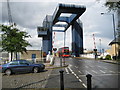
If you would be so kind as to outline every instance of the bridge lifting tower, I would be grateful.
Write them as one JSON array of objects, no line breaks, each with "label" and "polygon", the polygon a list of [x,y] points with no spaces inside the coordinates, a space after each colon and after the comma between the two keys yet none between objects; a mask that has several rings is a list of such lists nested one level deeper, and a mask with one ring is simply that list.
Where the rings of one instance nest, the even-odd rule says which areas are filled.
[{"label": "bridge lifting tower", "polygon": [[[72,49],[73,53],[75,56],[79,56],[80,53],[83,53],[83,31],[80,23],[77,21],[76,20],[85,12],[86,8],[84,6],[78,5],[73,5],[69,4],[71,5],[65,4],[59,4],[55,11],[54,12],[52,16],[48,15],[45,18],[43,22],[43,26],[42,27],[38,28],[40,27],[37,28],[38,32],[38,37],[43,37],[43,44],[42,42],[43,46],[42,44],[43,48],[43,52],[46,52],[46,55],[50,50],[52,53],[52,31],[54,31],[65,32],[72,24]],[[54,27],[64,27],[64,30],[55,30],[51,29]],[[61,16],[61,14],[67,14],[65,13],[70,14],[72,15],[69,16]],[[59,24],[61,25],[56,24],[59,22],[64,22],[67,24]],[[43,30],[39,28],[48,28],[45,30],[47,31],[41,31]]]}]

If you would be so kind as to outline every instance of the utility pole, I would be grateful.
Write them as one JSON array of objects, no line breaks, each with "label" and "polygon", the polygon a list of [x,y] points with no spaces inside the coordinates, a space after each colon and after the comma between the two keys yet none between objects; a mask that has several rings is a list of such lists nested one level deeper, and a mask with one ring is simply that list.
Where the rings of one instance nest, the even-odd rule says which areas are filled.
[{"label": "utility pole", "polygon": [[[66,31],[64,31],[64,46],[65,48],[65,44],[66,36]],[[64,64],[65,66],[65,56],[63,59]]]},{"label": "utility pole", "polygon": [[117,51],[116,40],[116,34],[115,21],[115,17],[113,12],[113,14],[109,13],[101,13],[101,15],[112,15],[112,19],[113,29],[114,35],[115,47],[114,46],[115,58],[113,59],[117,60],[117,54],[116,49]]},{"label": "utility pole", "polygon": [[94,49],[93,52],[94,50],[95,60],[97,57],[97,52],[95,40],[95,35],[93,33],[93,37],[94,45]]},{"label": "utility pole", "polygon": [[13,25],[12,17],[11,12],[10,5],[9,4],[9,0],[7,0],[7,5],[8,13],[8,17],[9,25]]},{"label": "utility pole", "polygon": [[99,39],[100,43],[100,56],[101,54],[101,39]]}]

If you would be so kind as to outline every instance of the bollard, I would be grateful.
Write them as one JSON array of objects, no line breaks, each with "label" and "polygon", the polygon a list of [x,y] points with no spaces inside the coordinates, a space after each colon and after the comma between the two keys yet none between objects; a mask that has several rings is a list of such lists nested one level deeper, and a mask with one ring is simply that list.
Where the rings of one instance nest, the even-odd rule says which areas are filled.
[{"label": "bollard", "polygon": [[64,90],[64,81],[63,72],[65,71],[61,70],[59,71],[60,73],[60,90]]},{"label": "bollard", "polygon": [[91,81],[91,79],[92,75],[88,74],[86,75],[87,79],[87,90],[92,90]]}]

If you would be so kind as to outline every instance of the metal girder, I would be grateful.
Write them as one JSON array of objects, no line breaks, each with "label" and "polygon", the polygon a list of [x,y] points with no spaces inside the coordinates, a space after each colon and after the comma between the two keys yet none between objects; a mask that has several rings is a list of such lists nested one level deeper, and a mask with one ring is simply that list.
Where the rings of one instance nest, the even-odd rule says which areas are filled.
[{"label": "metal girder", "polygon": [[63,22],[69,23],[69,17],[62,16],[58,18],[58,21]]},{"label": "metal girder", "polygon": [[77,14],[77,17],[79,14],[79,16],[83,14],[85,12],[86,8],[84,6],[78,5],[73,5],[63,4],[59,4],[54,13],[53,14],[53,25],[60,20],[57,19],[59,18],[61,13],[68,13]]},{"label": "metal girder", "polygon": [[52,30],[55,32],[64,32],[64,30]]},{"label": "metal girder", "polygon": [[66,27],[68,25],[66,24],[56,24],[52,27]]}]

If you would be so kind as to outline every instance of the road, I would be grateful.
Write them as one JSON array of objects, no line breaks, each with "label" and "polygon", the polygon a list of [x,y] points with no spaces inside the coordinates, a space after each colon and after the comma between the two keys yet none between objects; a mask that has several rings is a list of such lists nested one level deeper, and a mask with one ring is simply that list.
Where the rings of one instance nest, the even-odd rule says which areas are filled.
[{"label": "road", "polygon": [[[118,88],[118,72],[120,75],[120,71],[119,73],[118,68],[120,68],[120,65],[108,63],[96,60],[88,60],[80,59],[70,58],[66,58],[66,64],[70,65],[69,66],[65,68],[62,69],[63,71],[64,69],[64,85],[65,83],[64,87],[67,88],[87,88],[86,76],[87,74],[91,74],[92,76],[92,88],[94,88],[94,90],[98,88]],[[46,88],[59,88],[60,86],[60,81],[59,77],[60,78],[59,74],[60,74],[59,72],[61,69],[54,69],[49,76],[49,78],[47,83],[45,87]]]},{"label": "road", "polygon": [[[117,70],[120,68],[120,65],[103,62],[99,60],[88,60],[76,58],[66,58],[65,61],[67,65],[68,63],[68,67],[62,68],[50,69],[43,71],[45,72],[36,73],[18,74],[13,75],[9,76],[5,75],[2,76],[2,88],[14,88],[18,89],[27,88],[56,88],[56,90],[59,90],[60,86],[60,70],[64,70],[64,87],[69,89],[66,90],[68,90],[71,88],[73,88],[73,90],[81,90],[83,89],[86,90],[87,86],[87,80],[86,76],[87,74],[91,74],[92,76],[92,86],[93,90],[98,90],[98,88],[106,88],[103,90],[111,90],[110,88],[112,88],[112,90],[117,90],[113,88],[117,88],[118,86],[118,79],[120,82],[120,78],[118,78],[118,75],[120,75],[120,71]],[[58,64],[60,62],[59,60]],[[58,57],[57,59],[59,59]],[[81,87],[82,89],[80,89]]]}]

